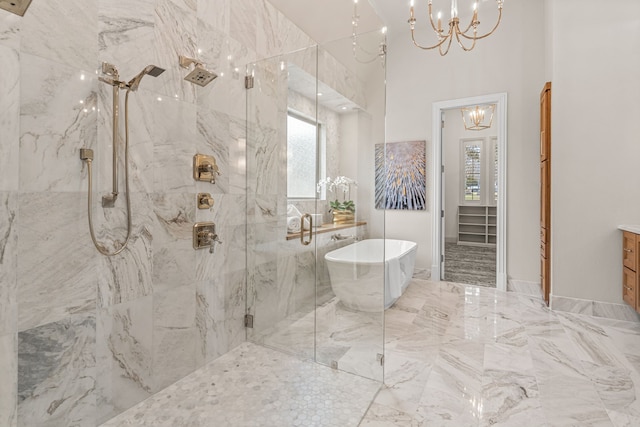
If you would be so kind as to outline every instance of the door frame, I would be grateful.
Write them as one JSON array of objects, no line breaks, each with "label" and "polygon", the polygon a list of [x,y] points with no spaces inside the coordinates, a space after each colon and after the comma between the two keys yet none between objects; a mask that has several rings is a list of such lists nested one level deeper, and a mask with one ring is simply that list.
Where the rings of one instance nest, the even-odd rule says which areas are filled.
[{"label": "door frame", "polygon": [[442,118],[444,110],[461,108],[481,104],[496,104],[498,157],[498,189],[497,212],[496,263],[496,289],[507,291],[506,251],[507,193],[507,93],[498,93],[444,101],[434,102],[432,108],[432,177],[433,181],[432,204],[432,263],[431,272],[432,280],[441,281],[443,264],[443,247],[444,233],[442,228],[443,216],[443,190],[442,168],[443,164],[442,153]]}]

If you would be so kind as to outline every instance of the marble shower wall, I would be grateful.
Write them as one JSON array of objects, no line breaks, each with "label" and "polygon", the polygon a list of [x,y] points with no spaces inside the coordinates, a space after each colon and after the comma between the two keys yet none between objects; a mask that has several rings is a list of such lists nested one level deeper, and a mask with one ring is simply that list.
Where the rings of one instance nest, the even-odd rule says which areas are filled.
[{"label": "marble shower wall", "polygon": [[[103,422],[245,341],[244,329],[246,264],[246,107],[244,83],[245,64],[310,45],[308,37],[265,0],[140,0],[133,3],[123,0],[34,0],[24,18],[0,10],[0,379],[0,426],[93,426]],[[123,80],[129,80],[150,63],[167,69],[160,77],[145,76],[138,91],[130,95],[130,172],[132,212],[132,237],[128,247],[117,257],[100,256],[91,242],[87,222],[87,167],[79,158],[79,148],[87,147],[95,150],[93,215],[97,239],[109,249],[116,248],[126,235],[126,212],[123,193],[113,209],[102,209],[99,199],[111,186],[111,88],[97,79],[102,61],[116,65]],[[191,227],[196,221],[215,221],[223,243],[214,253],[192,250]],[[198,58],[220,76],[205,89],[182,80],[188,71],[178,67],[178,54]],[[222,174],[216,185],[192,180],[192,158],[195,153],[215,154]],[[212,210],[196,210],[195,200],[197,192],[211,192],[216,202]],[[121,151],[119,187],[124,190],[124,166]],[[120,116],[124,115],[122,91]]]}]

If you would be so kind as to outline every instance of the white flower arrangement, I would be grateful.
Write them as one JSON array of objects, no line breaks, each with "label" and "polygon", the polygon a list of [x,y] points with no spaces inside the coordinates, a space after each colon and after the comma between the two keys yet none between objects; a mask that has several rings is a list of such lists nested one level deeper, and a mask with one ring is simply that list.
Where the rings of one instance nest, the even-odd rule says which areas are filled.
[{"label": "white flower arrangement", "polygon": [[357,187],[357,182],[354,180],[345,176],[339,176],[334,179],[327,177],[319,181],[317,185],[317,191],[319,194],[324,186],[330,193],[336,193],[342,190],[343,200],[341,203],[337,198],[337,194],[335,201],[330,202],[331,209],[354,212],[355,210],[355,204],[350,198],[350,192],[351,186]]}]

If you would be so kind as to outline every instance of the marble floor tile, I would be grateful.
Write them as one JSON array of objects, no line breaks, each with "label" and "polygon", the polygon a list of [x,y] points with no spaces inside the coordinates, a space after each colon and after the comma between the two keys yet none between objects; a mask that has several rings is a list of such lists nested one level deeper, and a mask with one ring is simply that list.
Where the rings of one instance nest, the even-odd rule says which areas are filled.
[{"label": "marble floor tile", "polygon": [[419,414],[412,414],[404,412],[376,403],[374,403],[369,409],[365,417],[360,424],[361,427],[419,427],[422,425]]},{"label": "marble floor tile", "polygon": [[[250,343],[246,343],[110,421],[105,426],[151,425],[156,426],[309,426],[418,427],[436,426],[469,427],[559,427],[570,426],[637,427],[640,423],[640,343],[640,325],[633,322],[549,310],[538,297],[504,292],[489,288],[414,279],[405,293],[385,314],[385,351],[384,384],[363,378],[371,373],[366,366],[356,366],[358,360],[365,360],[382,338],[365,332],[364,325],[376,323],[370,314],[341,310],[338,302],[330,301],[319,308],[317,324],[312,314],[303,313],[282,323],[279,330],[263,331],[262,344],[286,348],[309,342],[309,331],[317,330],[317,358],[338,362],[338,371]],[[360,376],[340,371],[342,367],[353,368]]]},{"label": "marble floor tile", "polygon": [[151,426],[155,427],[196,426],[237,426],[278,427],[298,425],[344,427],[357,426],[379,388],[378,382],[331,369],[317,364],[303,361],[291,356],[250,343],[245,343],[235,349],[131,409],[103,424],[103,426]]}]

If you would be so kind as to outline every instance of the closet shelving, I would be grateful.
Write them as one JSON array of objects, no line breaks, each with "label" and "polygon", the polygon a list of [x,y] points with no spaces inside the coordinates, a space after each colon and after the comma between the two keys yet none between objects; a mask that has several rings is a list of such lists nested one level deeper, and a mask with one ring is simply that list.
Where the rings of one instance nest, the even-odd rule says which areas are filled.
[{"label": "closet shelving", "polygon": [[463,206],[458,206],[458,245],[464,245],[491,246],[496,246],[496,206],[465,205]]}]

